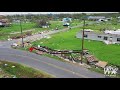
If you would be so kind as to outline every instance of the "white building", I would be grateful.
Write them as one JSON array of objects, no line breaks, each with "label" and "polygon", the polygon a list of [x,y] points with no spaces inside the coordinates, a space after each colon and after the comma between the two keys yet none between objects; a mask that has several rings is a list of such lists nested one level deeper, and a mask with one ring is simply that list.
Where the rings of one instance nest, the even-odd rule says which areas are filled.
[{"label": "white building", "polygon": [[63,20],[63,23],[64,26],[69,26],[70,24],[71,21],[72,23],[72,19],[70,18],[63,18],[62,22]]},{"label": "white building", "polygon": [[115,31],[113,30],[105,30],[104,33],[107,34],[113,34],[120,35],[120,30],[119,29]]},{"label": "white building", "polygon": [[95,21],[101,19],[105,19],[107,17],[103,16],[88,16],[88,20],[94,20]]},{"label": "white building", "polygon": [[[114,31],[109,32],[107,31],[104,33],[99,33],[92,31],[87,32],[89,31],[85,31],[84,34],[84,38],[87,39],[92,40],[101,41],[107,44],[120,44],[120,35],[120,31],[118,31],[119,33],[118,33]],[[77,33],[76,37],[78,38],[82,38],[82,31],[81,31]]]}]

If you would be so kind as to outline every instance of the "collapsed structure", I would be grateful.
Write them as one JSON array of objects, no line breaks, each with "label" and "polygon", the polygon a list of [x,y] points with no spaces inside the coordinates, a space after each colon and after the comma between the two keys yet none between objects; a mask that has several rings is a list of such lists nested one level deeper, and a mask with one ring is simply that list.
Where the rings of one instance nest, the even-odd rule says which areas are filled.
[{"label": "collapsed structure", "polygon": [[9,18],[8,20],[5,16],[1,15],[0,16],[0,27],[8,26],[12,25],[11,24],[9,20]]}]

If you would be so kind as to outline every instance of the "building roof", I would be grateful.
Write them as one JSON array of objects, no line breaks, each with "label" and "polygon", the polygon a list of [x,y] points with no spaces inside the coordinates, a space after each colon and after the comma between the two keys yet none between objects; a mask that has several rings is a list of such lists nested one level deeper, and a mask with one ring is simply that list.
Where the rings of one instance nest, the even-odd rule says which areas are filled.
[{"label": "building roof", "polygon": [[63,18],[63,21],[69,21],[70,20],[71,22],[71,18]]},{"label": "building roof", "polygon": [[88,16],[88,19],[101,19],[105,18],[105,16]]},{"label": "building roof", "polygon": [[[84,34],[88,34],[91,35],[89,34],[94,35],[98,35],[107,36],[111,36],[116,37],[120,36],[120,33],[114,33],[116,34],[111,33],[107,34],[109,33],[97,32],[93,31],[87,32],[89,31],[84,31]],[[82,33],[82,29],[80,32]],[[120,32],[120,31],[119,30],[119,32]]]},{"label": "building roof", "polygon": [[86,32],[92,32],[94,30],[88,29],[83,30]]},{"label": "building roof", "polygon": [[104,33],[109,34],[115,34],[120,35],[120,30],[112,31],[114,30],[105,30]]}]

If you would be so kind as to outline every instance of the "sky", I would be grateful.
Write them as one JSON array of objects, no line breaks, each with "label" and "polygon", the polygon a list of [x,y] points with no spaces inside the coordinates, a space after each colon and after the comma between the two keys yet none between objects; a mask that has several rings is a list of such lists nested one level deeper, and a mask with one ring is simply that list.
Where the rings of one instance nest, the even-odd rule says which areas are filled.
[{"label": "sky", "polygon": [[117,12],[0,12],[0,15],[9,15],[22,14],[55,14],[66,13],[70,13],[68,14],[73,13],[89,13],[87,14],[94,13],[119,13]]}]

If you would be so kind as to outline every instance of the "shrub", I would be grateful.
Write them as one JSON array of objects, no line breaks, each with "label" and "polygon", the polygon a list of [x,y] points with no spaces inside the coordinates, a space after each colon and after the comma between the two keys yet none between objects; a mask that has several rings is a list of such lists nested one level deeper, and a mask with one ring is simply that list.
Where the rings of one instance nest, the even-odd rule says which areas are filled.
[{"label": "shrub", "polygon": [[31,36],[32,35],[32,31],[29,31],[25,33],[27,36]]}]

